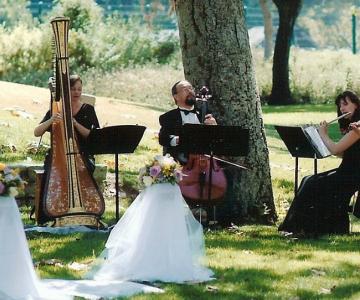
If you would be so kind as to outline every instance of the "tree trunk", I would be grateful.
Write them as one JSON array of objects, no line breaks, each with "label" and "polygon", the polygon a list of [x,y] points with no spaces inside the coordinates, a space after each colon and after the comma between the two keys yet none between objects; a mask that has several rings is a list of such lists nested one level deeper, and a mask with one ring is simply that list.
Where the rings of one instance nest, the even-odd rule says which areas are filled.
[{"label": "tree trunk", "polygon": [[272,21],[272,17],[271,12],[268,5],[268,0],[259,0],[260,6],[263,14],[264,24],[264,59],[267,60],[271,58],[272,54],[273,43],[272,42],[272,34],[273,30]]},{"label": "tree trunk", "polygon": [[249,129],[250,133],[249,146],[249,152],[246,158],[232,158],[238,162],[244,162],[252,169],[247,171],[236,169],[229,171],[230,176],[228,196],[223,206],[219,207],[226,216],[227,221],[232,222],[254,221],[268,223],[276,220],[276,215],[272,191],[268,152],[259,96],[257,90],[247,28],[246,29],[243,1],[235,0],[222,1],[214,0],[176,0],[176,6],[185,78],[194,84],[198,88],[204,85],[208,86],[213,97],[209,105],[218,122],[223,125],[234,125]]},{"label": "tree trunk", "polygon": [[294,103],[289,86],[289,56],[294,25],[297,17],[301,9],[302,4],[302,0],[273,0],[278,9],[279,15],[279,26],[276,38],[273,60],[273,74],[272,91],[268,103],[271,105],[285,105]]}]

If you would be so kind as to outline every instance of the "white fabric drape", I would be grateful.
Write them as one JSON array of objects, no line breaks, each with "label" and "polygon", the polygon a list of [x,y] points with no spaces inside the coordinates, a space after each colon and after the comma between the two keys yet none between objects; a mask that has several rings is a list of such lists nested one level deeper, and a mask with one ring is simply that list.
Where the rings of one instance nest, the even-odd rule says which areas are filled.
[{"label": "white fabric drape", "polygon": [[182,196],[179,186],[168,183],[151,185],[140,193],[111,232],[107,242],[106,247],[93,270],[87,276],[99,280],[129,280],[175,282],[179,283],[195,281],[207,281],[212,279],[212,271],[203,266],[205,254],[203,231],[202,226],[193,216]]},{"label": "white fabric drape", "polygon": [[89,299],[96,299],[120,296],[129,296],[137,293],[148,292],[162,292],[162,290],[154,287],[137,283],[120,281],[109,281],[105,282],[90,280],[62,280],[58,279],[40,280],[37,276],[34,269],[22,223],[20,214],[16,203],[14,199],[9,197],[0,197],[0,300],[64,300],[73,299],[73,296],[80,296]]},{"label": "white fabric drape", "polygon": [[9,197],[0,197],[0,292],[11,298],[19,299],[24,298],[27,296],[40,297],[38,289],[38,280],[34,270],[25,235],[20,216],[15,200]]}]

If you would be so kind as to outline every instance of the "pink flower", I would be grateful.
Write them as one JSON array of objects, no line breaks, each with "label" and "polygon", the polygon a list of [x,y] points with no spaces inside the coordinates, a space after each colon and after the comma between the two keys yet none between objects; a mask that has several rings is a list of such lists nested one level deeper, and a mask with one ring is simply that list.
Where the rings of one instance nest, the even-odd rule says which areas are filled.
[{"label": "pink flower", "polygon": [[155,177],[156,177],[160,174],[161,170],[161,167],[157,165],[158,166],[154,166],[150,167],[149,174],[150,172],[150,176]]},{"label": "pink flower", "polygon": [[183,174],[181,170],[176,169],[174,172],[176,182],[180,182],[182,180]]}]

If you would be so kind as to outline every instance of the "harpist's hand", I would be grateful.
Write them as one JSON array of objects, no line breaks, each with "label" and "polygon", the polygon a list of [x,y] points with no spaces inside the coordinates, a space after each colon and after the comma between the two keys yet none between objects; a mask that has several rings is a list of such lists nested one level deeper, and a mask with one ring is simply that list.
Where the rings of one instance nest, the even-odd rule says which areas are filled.
[{"label": "harpist's hand", "polygon": [[52,115],[50,119],[51,120],[51,124],[55,122],[57,122],[61,120],[62,118],[62,117],[60,113],[56,113]]}]

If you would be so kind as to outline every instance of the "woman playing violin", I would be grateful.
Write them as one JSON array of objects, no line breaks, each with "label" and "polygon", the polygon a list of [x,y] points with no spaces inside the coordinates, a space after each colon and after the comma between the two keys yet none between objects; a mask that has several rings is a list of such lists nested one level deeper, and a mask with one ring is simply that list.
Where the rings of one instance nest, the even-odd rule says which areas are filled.
[{"label": "woman playing violin", "polygon": [[283,231],[301,235],[324,234],[329,234],[333,233],[344,234],[349,232],[349,218],[348,213],[349,203],[352,195],[358,190],[360,181],[360,136],[357,130],[350,130],[356,126],[350,124],[360,120],[360,102],[357,95],[350,91],[346,91],[337,96],[335,103],[337,107],[338,116],[349,113],[346,117],[339,119],[339,126],[343,136],[338,142],[334,142],[328,135],[328,125],[326,121],[321,121],[319,129],[319,133],[324,143],[332,154],[342,157],[342,162],[338,168],[325,172],[310,176],[305,177],[301,183],[297,193],[283,222],[279,227],[279,231]]}]

